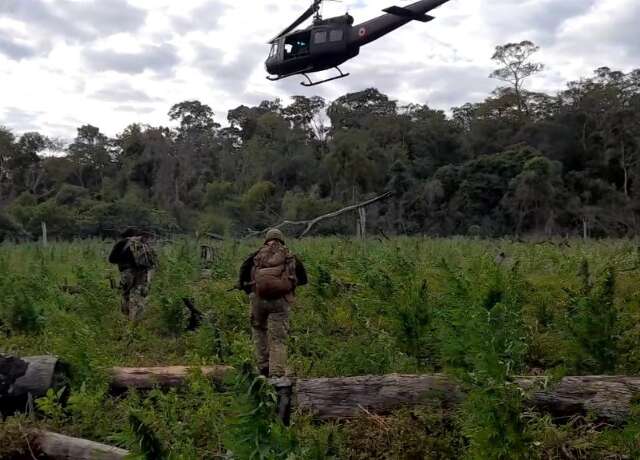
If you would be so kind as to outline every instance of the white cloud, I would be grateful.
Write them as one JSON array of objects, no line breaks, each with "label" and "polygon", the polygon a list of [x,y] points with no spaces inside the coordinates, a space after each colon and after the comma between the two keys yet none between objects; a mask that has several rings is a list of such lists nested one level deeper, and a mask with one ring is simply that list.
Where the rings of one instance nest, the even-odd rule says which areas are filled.
[{"label": "white cloud", "polygon": [[[533,90],[559,90],[566,80],[588,75],[603,64],[629,72],[640,60],[640,45],[635,27],[640,19],[640,3],[636,0],[453,0],[432,12],[436,20],[427,24],[412,23],[362,49],[360,56],[342,66],[350,78],[309,89],[299,86],[300,76],[273,83],[265,80],[264,61],[268,49],[265,42],[301,13],[306,5],[298,0],[237,1],[233,0],[17,0],[0,0],[0,122],[19,132],[36,129],[53,136],[74,137],[76,127],[87,122],[101,127],[108,135],[114,135],[131,122],[167,125],[169,106],[182,100],[199,99],[213,108],[219,121],[225,121],[226,111],[241,104],[257,104],[260,100],[278,97],[286,101],[292,94],[320,95],[331,100],[347,92],[374,86],[399,101],[425,103],[441,109],[484,98],[499,83],[486,78],[494,66],[490,58],[496,45],[530,38],[543,47],[538,59],[546,64],[547,71],[528,82]],[[343,14],[346,7],[358,23],[380,14],[381,9],[403,0],[350,0],[343,3],[327,2],[323,9],[326,16]]]}]

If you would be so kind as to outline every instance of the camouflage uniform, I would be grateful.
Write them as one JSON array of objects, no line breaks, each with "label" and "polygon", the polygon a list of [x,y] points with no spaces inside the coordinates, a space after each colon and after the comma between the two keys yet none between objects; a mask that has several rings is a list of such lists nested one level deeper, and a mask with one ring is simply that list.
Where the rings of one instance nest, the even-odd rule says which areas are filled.
[{"label": "camouflage uniform", "polygon": [[149,294],[153,267],[156,265],[156,256],[147,241],[148,234],[130,230],[122,235],[123,239],[116,243],[109,258],[110,262],[118,265],[121,275],[120,288],[122,292],[122,298],[121,311],[133,322],[138,322],[141,318],[146,305],[146,300]]},{"label": "camouflage uniform", "polygon": [[[256,252],[249,256],[242,265],[240,272],[239,286],[250,296],[252,336],[254,341],[256,358],[259,370],[264,376],[281,377],[286,374],[287,356],[287,343],[289,332],[289,315],[291,307],[295,299],[294,292],[275,300],[262,299],[253,291],[251,276]],[[307,275],[303,265],[296,257],[295,272],[298,286],[307,284]],[[270,230],[267,234],[265,244],[273,240],[278,240],[284,243],[284,237],[279,230]]]},{"label": "camouflage uniform", "polygon": [[289,321],[290,303],[284,298],[273,300],[263,300],[254,293],[250,294],[252,335],[255,347],[258,367],[263,374],[276,377],[284,376],[286,372],[287,354],[287,343],[289,332]]},{"label": "camouflage uniform", "polygon": [[132,268],[125,268],[121,273],[121,277],[120,288],[122,292],[122,301],[121,310],[132,322],[136,322],[140,320],[146,306],[146,300],[149,294],[151,277],[151,271]]}]

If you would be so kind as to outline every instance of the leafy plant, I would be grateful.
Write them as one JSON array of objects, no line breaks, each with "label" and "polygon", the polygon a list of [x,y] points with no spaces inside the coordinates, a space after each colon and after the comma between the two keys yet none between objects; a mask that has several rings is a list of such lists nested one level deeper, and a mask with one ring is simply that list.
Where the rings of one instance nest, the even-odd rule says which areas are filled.
[{"label": "leafy plant", "polygon": [[67,388],[62,388],[57,391],[51,388],[49,388],[45,396],[36,400],[36,405],[39,411],[41,411],[43,415],[49,418],[54,424],[59,425],[65,420],[67,414],[63,405],[63,399],[66,389]]},{"label": "leafy plant", "polygon": [[579,290],[566,290],[568,294],[567,319],[567,330],[571,335],[577,348],[574,366],[578,372],[597,373],[605,373],[615,370],[619,329],[617,309],[614,304],[616,279],[615,272],[611,267],[606,268],[604,272],[596,283],[592,283],[588,261],[582,261],[580,273],[581,285]]},{"label": "leafy plant", "polygon": [[287,459],[295,449],[297,442],[293,433],[277,418],[277,407],[278,399],[276,391],[263,376],[255,374],[250,365],[245,365],[242,372],[237,377],[234,390],[237,396],[231,405],[229,417],[227,423],[230,429],[229,434],[225,439],[225,445],[237,458],[246,459]]},{"label": "leafy plant", "polygon": [[139,454],[135,456],[136,460],[163,460],[167,458],[162,444],[150,426],[143,420],[143,416],[138,412],[132,411],[129,415],[129,423],[136,439],[137,449]]}]

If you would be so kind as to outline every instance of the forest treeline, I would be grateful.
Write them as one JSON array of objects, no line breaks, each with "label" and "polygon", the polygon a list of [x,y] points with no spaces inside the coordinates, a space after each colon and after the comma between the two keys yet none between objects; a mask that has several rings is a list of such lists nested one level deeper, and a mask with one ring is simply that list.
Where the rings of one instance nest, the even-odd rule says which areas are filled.
[{"label": "forest treeline", "polygon": [[[421,104],[400,105],[374,88],[347,94],[330,103],[319,97],[294,96],[289,106],[275,100],[229,110],[225,128],[214,117],[213,109],[197,100],[175,104],[167,114],[175,128],[133,124],[112,139],[90,124],[79,127],[74,142],[64,147],[36,132],[18,136],[0,126],[0,239],[37,238],[44,221],[51,237],[63,238],[109,236],[129,225],[150,227],[161,233],[209,233],[239,235],[288,219],[307,219],[391,190],[394,197],[369,209],[368,231],[387,234],[468,235],[493,236],[541,233],[549,235],[630,236],[640,231],[640,68],[628,73],[601,67],[590,77],[570,82],[557,95],[528,91],[523,84],[544,67],[532,61],[538,48],[528,41],[496,47],[494,59],[499,67],[491,76],[503,82],[485,101],[453,108],[450,115]],[[318,233],[354,233],[354,215],[320,225]],[[57,155],[42,155],[56,149]]]}]

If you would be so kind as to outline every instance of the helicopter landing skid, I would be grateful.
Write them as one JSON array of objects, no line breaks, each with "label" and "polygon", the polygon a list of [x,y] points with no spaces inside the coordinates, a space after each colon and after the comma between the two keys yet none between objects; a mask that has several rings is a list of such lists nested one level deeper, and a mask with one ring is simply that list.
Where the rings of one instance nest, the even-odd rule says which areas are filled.
[{"label": "helicopter landing skid", "polygon": [[343,73],[340,68],[336,66],[335,69],[341,74],[337,76],[336,76],[326,79],[320,81],[314,82],[311,79],[306,73],[305,73],[300,74],[303,75],[306,79],[307,77],[308,82],[301,82],[301,85],[306,87],[310,87],[318,85],[339,79],[345,78],[349,76],[351,74],[349,73]]}]

